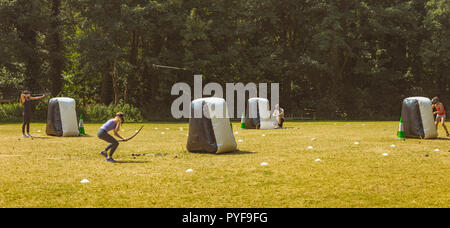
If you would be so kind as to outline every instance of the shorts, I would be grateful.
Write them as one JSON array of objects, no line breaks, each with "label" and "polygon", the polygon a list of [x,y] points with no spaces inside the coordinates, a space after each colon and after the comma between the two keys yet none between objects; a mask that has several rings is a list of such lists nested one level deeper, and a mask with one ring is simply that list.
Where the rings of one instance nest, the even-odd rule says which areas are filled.
[{"label": "shorts", "polygon": [[436,117],[436,121],[439,121],[437,120],[442,119],[446,120],[446,115],[444,114],[442,115],[437,115]]}]

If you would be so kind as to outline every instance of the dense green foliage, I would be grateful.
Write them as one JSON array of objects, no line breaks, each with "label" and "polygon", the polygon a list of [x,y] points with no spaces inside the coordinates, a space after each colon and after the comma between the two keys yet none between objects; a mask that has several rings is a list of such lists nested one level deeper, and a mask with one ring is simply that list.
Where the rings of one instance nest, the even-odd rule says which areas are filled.
[{"label": "dense green foliage", "polygon": [[0,119],[5,122],[18,122],[22,120],[21,118],[22,114],[22,108],[20,104],[18,103],[14,103],[16,104],[6,104],[0,105]]},{"label": "dense green foliage", "polygon": [[[101,103],[106,105],[125,103],[140,109],[146,119],[170,118],[170,102],[177,97],[170,96],[170,89],[175,82],[193,82],[193,74],[204,74],[204,83],[213,82],[223,83],[232,82],[280,83],[281,104],[290,115],[299,115],[306,108],[316,109],[319,118],[376,119],[398,119],[401,99],[410,96],[440,96],[444,102],[449,102],[450,78],[450,0],[280,0],[40,0],[1,0],[0,5],[0,98],[17,97],[20,90],[27,89],[37,93],[48,91],[54,96],[60,94],[73,97],[83,106]],[[187,68],[183,70],[155,68],[154,64]]]},{"label": "dense green foliage", "polygon": [[[77,116],[83,116],[84,121],[100,123],[105,121],[115,116],[118,111],[125,113],[126,117],[126,122],[141,122],[144,120],[141,111],[137,108],[131,106],[127,104],[109,105],[95,104],[84,106],[77,106]],[[18,103],[12,103],[10,104],[0,104],[0,120],[3,122],[18,122],[22,121],[22,115],[23,107]],[[34,104],[34,111],[32,116],[32,120],[42,122],[47,120],[48,102],[40,102]]]},{"label": "dense green foliage", "polygon": [[[18,102],[14,103],[6,104],[0,104],[0,122],[21,122],[23,119],[23,109],[22,105]],[[33,121],[46,121],[47,119],[48,106],[48,102],[35,102],[31,105],[33,105],[33,109],[32,118]]]}]

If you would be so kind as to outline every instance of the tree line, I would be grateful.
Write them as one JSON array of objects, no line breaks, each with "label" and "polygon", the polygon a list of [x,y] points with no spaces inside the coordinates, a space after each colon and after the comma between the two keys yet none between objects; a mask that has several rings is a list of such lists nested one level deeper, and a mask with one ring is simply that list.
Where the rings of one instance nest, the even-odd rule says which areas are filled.
[{"label": "tree line", "polygon": [[[439,96],[450,104],[450,0],[261,0],[28,0],[0,0],[0,99],[16,98],[24,88],[37,93],[48,92],[53,96],[62,95],[74,97],[80,105],[103,104],[129,104],[142,110],[146,119],[170,118],[170,103],[177,98],[170,95],[172,85],[178,82],[192,83],[194,74],[203,74],[205,83],[214,82],[222,84],[239,82],[280,83],[280,103],[288,114],[300,116],[305,109],[314,109],[320,119],[399,119],[402,98],[410,96]],[[157,66],[173,66],[164,68]]]}]

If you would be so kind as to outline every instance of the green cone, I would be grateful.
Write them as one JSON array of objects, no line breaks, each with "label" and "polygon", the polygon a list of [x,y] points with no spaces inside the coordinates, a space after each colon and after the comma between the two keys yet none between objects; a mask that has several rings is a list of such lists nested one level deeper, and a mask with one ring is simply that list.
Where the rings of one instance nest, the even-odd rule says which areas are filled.
[{"label": "green cone", "polygon": [[80,116],[79,127],[79,131],[80,135],[85,135],[85,131],[84,126],[83,116],[81,114]]},{"label": "green cone", "polygon": [[246,114],[242,113],[241,120],[241,129],[246,129],[245,120],[245,115]]},{"label": "green cone", "polygon": [[402,117],[400,120],[398,134],[398,139],[403,139],[405,138],[403,124]]}]

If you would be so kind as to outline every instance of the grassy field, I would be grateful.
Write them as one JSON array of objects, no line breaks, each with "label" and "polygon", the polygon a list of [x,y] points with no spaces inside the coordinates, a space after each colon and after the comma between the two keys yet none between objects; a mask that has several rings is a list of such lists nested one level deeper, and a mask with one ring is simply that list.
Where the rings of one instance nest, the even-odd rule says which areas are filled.
[{"label": "grassy field", "polygon": [[[20,124],[0,124],[0,207],[245,207],[450,207],[450,165],[449,138],[434,140],[421,140],[409,139],[405,141],[395,139],[398,122],[292,122],[286,124],[287,130],[239,130],[239,123],[233,123],[236,138],[240,152],[221,155],[193,154],[185,151],[188,129],[188,125],[183,123],[147,123],[141,133],[131,141],[121,144],[115,154],[116,164],[106,163],[99,153],[107,144],[95,137],[99,124],[86,124],[87,137],[68,138],[46,137],[44,124],[31,124],[34,139],[20,139]],[[130,136],[141,125],[137,124],[124,124],[123,136]],[[148,154],[133,158],[132,154]],[[83,179],[88,179],[90,183],[79,183]],[[194,169],[190,174],[186,169]],[[263,161],[269,165],[262,166]],[[440,128],[440,136],[444,133]]]}]

